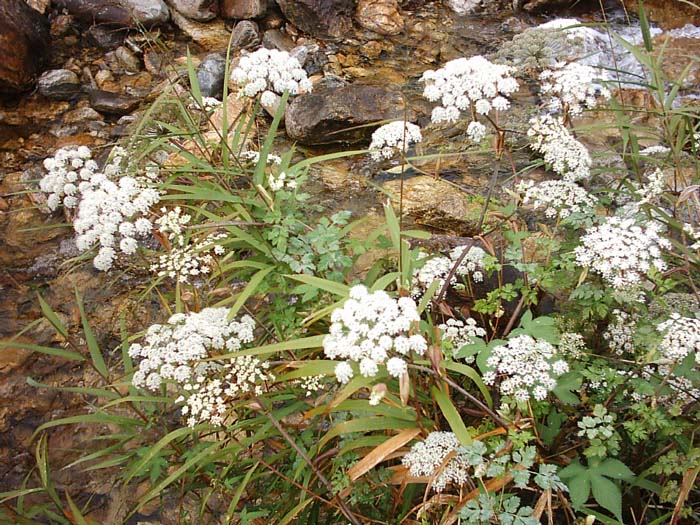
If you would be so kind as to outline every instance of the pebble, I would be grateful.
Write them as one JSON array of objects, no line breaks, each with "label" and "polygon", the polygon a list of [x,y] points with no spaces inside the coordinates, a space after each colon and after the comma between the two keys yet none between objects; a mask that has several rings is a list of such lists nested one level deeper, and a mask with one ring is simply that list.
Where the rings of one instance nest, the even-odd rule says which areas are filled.
[{"label": "pebble", "polygon": [[48,70],[42,74],[38,81],[38,88],[40,93],[45,97],[57,100],[68,100],[77,94],[80,90],[80,79],[74,72],[66,69]]}]

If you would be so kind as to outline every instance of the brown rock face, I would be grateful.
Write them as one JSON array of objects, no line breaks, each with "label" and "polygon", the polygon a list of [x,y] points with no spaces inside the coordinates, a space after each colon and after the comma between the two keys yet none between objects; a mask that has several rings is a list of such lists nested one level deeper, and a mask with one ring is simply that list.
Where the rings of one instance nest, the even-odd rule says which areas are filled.
[{"label": "brown rock face", "polygon": [[269,4],[269,0],[222,0],[221,10],[223,18],[238,19],[248,19],[259,18],[266,14]]},{"label": "brown rock face", "polygon": [[381,86],[351,84],[338,88],[322,88],[310,93],[299,96],[288,106],[285,117],[286,129],[290,138],[305,144],[326,144],[340,142],[357,142],[367,139],[373,130],[372,127],[352,128],[383,120],[402,117],[405,103],[401,93]]},{"label": "brown rock face", "polygon": [[[700,25],[700,1],[696,0],[644,0],[644,7],[647,15],[650,20],[659,24],[662,28],[667,30],[682,27],[687,24]],[[638,8],[638,0],[624,0],[625,6],[632,11],[637,12]]]},{"label": "brown rock face", "polygon": [[352,16],[354,12],[354,0],[277,0],[278,5],[287,19],[298,28],[312,36],[319,38],[339,38],[352,28]]},{"label": "brown rock face", "polygon": [[50,44],[49,24],[46,18],[30,7],[22,0],[1,0],[0,5],[0,55],[2,59],[0,63],[0,93],[18,93],[31,88],[40,69],[42,61],[48,51]]},{"label": "brown rock face", "polygon": [[397,35],[404,29],[404,21],[398,10],[398,4],[397,0],[359,0],[357,7],[356,15],[358,23],[364,28],[382,35]]}]

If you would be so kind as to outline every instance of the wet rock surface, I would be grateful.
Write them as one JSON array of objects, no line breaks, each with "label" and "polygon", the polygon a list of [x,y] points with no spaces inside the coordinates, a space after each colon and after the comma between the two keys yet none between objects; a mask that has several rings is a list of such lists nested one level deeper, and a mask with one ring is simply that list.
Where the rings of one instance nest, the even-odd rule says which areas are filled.
[{"label": "wet rock surface", "polygon": [[[327,144],[341,142],[352,143],[366,140],[374,129],[365,125],[384,120],[399,118],[404,114],[405,102],[400,92],[386,87],[371,85],[352,84],[336,88],[329,87],[317,89],[310,93],[299,96],[286,109],[286,129],[290,138],[305,144]],[[347,129],[358,126],[366,126],[358,129]]]},{"label": "wet rock surface", "polygon": [[90,104],[93,109],[101,113],[113,115],[124,115],[130,113],[139,106],[141,100],[131,96],[96,89],[90,91]]},{"label": "wet rock surface", "polygon": [[326,37],[337,38],[344,36],[352,27],[352,17],[354,13],[354,2],[350,0],[276,0],[282,12],[291,23],[306,33],[312,36],[322,38]]},{"label": "wet rock surface", "polygon": [[30,7],[22,0],[3,0],[0,4],[0,55],[2,59],[0,63],[0,93],[19,93],[32,87],[49,50],[50,40],[48,19]]}]

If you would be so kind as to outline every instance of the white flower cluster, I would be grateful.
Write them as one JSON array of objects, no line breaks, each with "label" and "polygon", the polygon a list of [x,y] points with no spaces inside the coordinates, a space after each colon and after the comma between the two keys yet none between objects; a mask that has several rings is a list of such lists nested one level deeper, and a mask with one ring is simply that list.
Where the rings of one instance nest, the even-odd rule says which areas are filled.
[{"label": "white flower cluster", "polygon": [[608,79],[603,70],[575,62],[568,63],[558,62],[550,69],[544,70],[540,75],[541,84],[540,90],[543,95],[551,97],[547,102],[548,108],[553,112],[575,116],[582,114],[583,110],[594,108],[597,104],[597,96],[608,99],[611,95],[609,90],[599,83]]},{"label": "white flower cluster", "polygon": [[[486,330],[478,326],[475,320],[470,317],[464,322],[460,320],[451,318],[444,323],[437,326],[442,332],[442,339],[449,341],[452,348],[453,354],[460,350],[462,346],[472,343],[472,338],[486,337]],[[470,362],[474,360],[473,356],[466,361]]]},{"label": "white flower cluster", "polygon": [[573,213],[579,213],[592,214],[597,203],[596,199],[589,194],[586,190],[574,182],[568,180],[543,181],[536,184],[532,181],[522,181],[516,188],[520,193],[524,193],[522,204],[532,203],[533,209],[544,209],[545,217],[565,219]]},{"label": "white flower cluster", "polygon": [[389,374],[398,378],[407,372],[407,364],[404,358],[412,352],[422,356],[427,349],[427,343],[424,337],[418,334],[409,335],[412,325],[420,320],[415,302],[411,298],[403,297],[396,300],[383,291],[369,292],[367,288],[361,285],[351,287],[349,299],[332,313],[329,334],[324,338],[323,345],[326,356],[331,359],[345,359],[335,367],[335,375],[339,382],[346,383],[355,375],[350,362],[358,363],[360,372],[365,377],[373,377],[378,373],[380,365],[385,365]]},{"label": "white flower cluster", "polygon": [[559,353],[574,360],[580,359],[586,348],[586,344],[582,335],[574,332],[563,332],[560,336],[558,348]]},{"label": "white flower cluster", "polygon": [[80,251],[86,251],[98,243],[100,248],[92,264],[99,270],[106,271],[111,268],[117,255],[117,247],[123,254],[132,255],[138,247],[137,238],[147,235],[152,229],[151,221],[144,217],[160,199],[160,190],[146,186],[144,179],[130,176],[122,176],[115,182],[109,179],[107,174],[114,171],[116,165],[112,163],[101,173],[94,175],[92,179],[92,187],[83,191],[73,226],[77,234],[76,245]]},{"label": "white flower cluster", "polygon": [[411,475],[415,477],[432,477],[432,488],[437,492],[442,492],[449,483],[459,486],[465,484],[469,477],[468,473],[469,465],[464,456],[458,453],[442,468],[440,468],[448,454],[458,451],[461,444],[453,432],[435,431],[429,434],[424,441],[414,444],[409,452],[405,454],[402,460],[403,465],[408,468]]},{"label": "white flower cluster", "polygon": [[184,393],[176,399],[176,403],[185,402],[182,411],[183,416],[187,416],[187,425],[193,427],[199,423],[207,422],[213,425],[219,426],[225,424],[224,417],[229,407],[229,401],[241,398],[250,392],[261,396],[264,392],[263,383],[275,380],[274,375],[268,372],[269,364],[251,356],[240,356],[235,358],[223,365],[217,365],[201,368],[202,373],[197,373],[193,379],[182,387]]},{"label": "white flower cluster", "polygon": [[586,147],[573,137],[560,118],[549,115],[543,115],[531,119],[527,135],[533,139],[530,148],[543,155],[545,163],[551,166],[552,170],[561,175],[565,180],[574,182],[589,177],[592,160]]},{"label": "white flower cluster", "polygon": [[[421,267],[414,270],[413,277],[412,295],[415,299],[421,297],[434,281],[439,281],[438,291],[444,285],[444,281],[451,269],[460,257],[465,247],[460,245],[451,250],[449,256],[435,256],[430,258]],[[457,278],[471,274],[471,278],[475,283],[483,281],[483,273],[482,269],[483,259],[486,254],[484,250],[476,246],[472,246],[452,277],[450,284],[453,285],[457,282]],[[429,254],[421,253],[417,256],[419,260],[428,258]]]},{"label": "white flower cluster", "polygon": [[241,87],[240,96],[252,97],[269,90],[281,95],[286,91],[293,95],[312,91],[312,85],[298,60],[286,52],[273,49],[260,48],[259,50],[241,57],[237,67],[232,70],[231,79]]},{"label": "white flower cluster", "polygon": [[133,374],[132,382],[134,386],[154,390],[158,389],[164,380],[171,380],[178,384],[191,382],[196,373],[195,369],[202,360],[222,352],[233,352],[239,350],[243,344],[251,342],[254,337],[254,320],[249,316],[242,317],[240,321],[228,321],[227,317],[229,312],[228,308],[207,308],[197,313],[179,314],[172,315],[165,325],[156,324],[148,328],[142,344],[132,344],[129,349],[129,355],[134,359],[139,358],[138,370]]},{"label": "white flower cluster", "polygon": [[[257,164],[260,160],[260,152],[252,150],[244,150],[238,156],[239,160],[245,161],[249,162],[253,164]],[[271,153],[267,153],[266,160],[267,164],[281,164],[283,160],[279,156]]]},{"label": "white flower cluster", "polygon": [[276,174],[270,174],[268,177],[268,183],[270,188],[274,193],[283,189],[289,190],[293,190],[297,188],[298,184],[296,178],[292,175],[283,171]]},{"label": "white flower cluster", "polygon": [[375,161],[380,161],[383,159],[390,159],[400,152],[404,152],[412,144],[420,143],[422,140],[422,136],[420,127],[412,123],[400,121],[396,121],[383,125],[373,132],[371,142],[369,148],[371,158]]},{"label": "white flower cluster", "polygon": [[679,362],[692,353],[696,362],[700,365],[700,319],[684,317],[677,313],[673,313],[668,320],[658,325],[657,330],[665,335],[659,345],[658,350],[663,359],[673,362]]},{"label": "white flower cluster", "polygon": [[612,312],[613,320],[607,327],[602,337],[607,341],[609,349],[619,357],[626,353],[630,354],[634,352],[635,348],[634,341],[634,336],[636,329],[636,317],[628,313],[615,308]]},{"label": "white flower cluster", "polygon": [[694,228],[692,224],[688,223],[683,223],[683,229],[684,233],[688,235],[693,242],[693,243],[689,245],[689,248],[693,250],[700,250],[700,232]]},{"label": "white flower cluster", "polygon": [[92,151],[86,145],[75,148],[62,148],[55,152],[54,156],[44,160],[43,164],[48,173],[39,181],[39,186],[42,191],[48,194],[47,203],[50,210],[55,210],[61,203],[67,208],[75,208],[79,201],[78,194],[91,187],[91,179],[98,170],[98,165],[92,158]]},{"label": "white flower cluster", "polygon": [[512,396],[516,401],[526,401],[532,398],[539,401],[546,399],[548,392],[554,389],[556,385],[556,378],[569,370],[568,364],[563,359],[557,359],[557,350],[553,345],[545,341],[539,341],[528,335],[519,335],[508,340],[507,344],[495,347],[487,361],[487,366],[491,369],[483,375],[484,384],[494,385],[497,379],[501,379],[499,387],[502,395]]},{"label": "white flower cluster", "polygon": [[[487,115],[491,110],[502,111],[506,110],[511,106],[507,96],[518,90],[518,83],[512,75],[514,68],[509,66],[494,64],[481,56],[474,56],[470,58],[460,58],[447,62],[441,69],[425,71],[421,79],[425,84],[423,96],[432,102],[439,101],[441,105],[434,108],[431,117],[433,123],[456,122],[463,111],[473,111],[479,115]],[[475,140],[486,132],[484,126],[477,122],[472,122],[470,136]]]},{"label": "white flower cluster", "polygon": [[645,227],[636,225],[632,218],[609,217],[603,224],[588,229],[581,239],[581,245],[575,248],[574,252],[578,263],[582,266],[590,268],[601,276],[619,291],[633,288],[641,282],[641,276],[647,275],[652,266],[661,271],[666,270],[666,264],[662,258],[662,249],[671,249],[671,242],[659,235],[664,226],[655,221],[649,221]]},{"label": "white flower cluster", "polygon": [[227,237],[226,233],[208,235],[202,239],[194,241],[185,237],[184,231],[191,218],[189,214],[183,214],[179,206],[169,211],[165,208],[161,208],[162,216],[155,220],[160,232],[168,235],[171,244],[168,252],[159,256],[158,261],[151,265],[151,271],[155,272],[160,277],[168,277],[177,280],[182,283],[189,283],[191,277],[195,277],[210,274],[215,263],[214,255],[221,256],[226,252],[219,242]]}]

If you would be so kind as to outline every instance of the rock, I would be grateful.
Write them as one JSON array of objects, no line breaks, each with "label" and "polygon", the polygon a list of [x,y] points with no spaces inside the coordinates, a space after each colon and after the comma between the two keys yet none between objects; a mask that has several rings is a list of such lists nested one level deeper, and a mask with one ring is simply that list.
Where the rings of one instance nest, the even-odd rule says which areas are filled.
[{"label": "rock", "polygon": [[170,6],[186,17],[193,20],[203,22],[211,20],[217,16],[219,11],[219,7],[218,0],[168,0]]},{"label": "rock", "polygon": [[116,115],[124,115],[130,113],[138,107],[140,103],[140,99],[126,95],[99,90],[90,90],[90,106],[101,113]]},{"label": "rock", "polygon": [[226,64],[225,57],[220,54],[210,54],[203,59],[197,70],[197,78],[201,94],[205,97],[210,97],[221,98],[223,91]]},{"label": "rock", "polygon": [[[446,0],[445,3],[447,6],[449,8],[457,14],[462,15],[471,14],[479,8],[481,4],[481,0]],[[514,0],[514,2],[523,2],[527,0]]]},{"label": "rock", "polygon": [[224,18],[237,19],[250,19],[263,17],[267,12],[269,5],[269,0],[222,0],[221,12]]},{"label": "rock", "polygon": [[370,126],[350,130],[346,129],[403,116],[405,103],[401,93],[381,86],[351,84],[338,88],[322,88],[297,97],[286,109],[286,129],[290,138],[305,144],[325,144],[339,142],[357,142],[368,138],[374,128]]},{"label": "rock", "polygon": [[244,49],[258,46],[261,42],[262,38],[258,26],[255,22],[248,20],[241,20],[234,28],[232,32],[231,45],[232,49]]},{"label": "rock", "polygon": [[352,27],[352,17],[354,10],[354,0],[277,0],[278,5],[287,19],[298,28],[312,36],[320,38],[339,38],[345,35]]},{"label": "rock", "polygon": [[87,123],[93,121],[103,121],[103,116],[92,108],[90,107],[79,107],[64,114],[63,121],[64,124],[70,124]]},{"label": "rock", "polygon": [[80,89],[80,79],[74,72],[66,69],[58,69],[44,72],[40,77],[38,81],[38,90],[45,97],[58,100],[68,100],[78,93]]},{"label": "rock", "polygon": [[135,27],[143,25],[148,27],[168,22],[170,15],[168,8],[162,0],[55,0],[57,5],[84,22],[90,24],[103,24],[122,27]]},{"label": "rock", "polygon": [[359,24],[364,28],[382,35],[398,35],[404,28],[404,21],[398,10],[398,0],[359,0],[356,12],[356,18]]},{"label": "rock", "polygon": [[207,49],[211,51],[226,50],[230,39],[230,33],[226,28],[222,20],[217,20],[207,23],[196,22],[188,19],[174,10],[171,14],[173,23],[178,27],[189,37],[194,41]]},{"label": "rock", "polygon": [[114,54],[120,66],[126,71],[132,73],[138,73],[142,68],[141,60],[128,48],[124,46],[120,46],[115,50]]},{"label": "rock", "polygon": [[118,30],[101,26],[92,26],[86,31],[85,35],[90,42],[104,50],[111,50],[117,48],[123,43],[125,34],[123,30]]},{"label": "rock", "polygon": [[269,29],[264,32],[262,40],[262,46],[268,49],[277,49],[281,51],[289,51],[295,47],[295,43],[291,39],[291,38],[283,33],[278,29]]},{"label": "rock", "polygon": [[[676,0],[645,0],[643,5],[648,18],[653,22],[657,23],[664,29],[671,29],[680,28],[687,24],[700,25],[700,10],[697,5],[697,2],[687,2]],[[636,13],[639,7],[638,0],[622,0],[626,8]]]},{"label": "rock", "polygon": [[30,89],[34,83],[43,61],[49,50],[50,44],[50,27],[47,19],[29,6],[22,0],[1,0],[0,5],[0,55],[3,59],[0,63],[0,93],[17,93]]},{"label": "rock", "polygon": [[45,13],[51,2],[51,0],[25,0],[30,7],[35,10],[41,14],[45,14]]},{"label": "rock", "polygon": [[[455,190],[453,186],[448,183],[430,176],[421,175],[408,177],[403,180],[392,180],[381,184],[384,188],[396,195],[402,194],[404,213],[414,217],[417,223],[442,230],[450,230],[460,235],[472,236],[478,234],[477,227],[480,210],[483,204],[468,195]],[[403,183],[403,193],[400,192]]]}]

